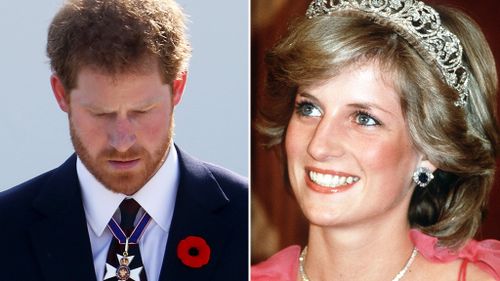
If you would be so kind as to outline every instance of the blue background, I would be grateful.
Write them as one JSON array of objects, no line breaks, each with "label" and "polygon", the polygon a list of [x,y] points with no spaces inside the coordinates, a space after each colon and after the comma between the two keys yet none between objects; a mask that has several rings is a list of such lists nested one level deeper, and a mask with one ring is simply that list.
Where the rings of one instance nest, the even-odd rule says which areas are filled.
[{"label": "blue background", "polygon": [[[248,177],[249,107],[248,97],[249,81],[249,62],[248,1],[218,0],[212,1],[178,0],[189,16],[188,31],[194,52],[190,63],[188,82],[181,104],[175,109],[175,142],[186,151],[203,160],[221,165]],[[61,4],[61,0],[2,1],[0,15],[0,101],[0,190],[6,189],[60,165],[74,151],[69,136],[67,115],[58,109],[48,81],[51,73],[48,59],[45,54],[46,36],[49,23]]]}]

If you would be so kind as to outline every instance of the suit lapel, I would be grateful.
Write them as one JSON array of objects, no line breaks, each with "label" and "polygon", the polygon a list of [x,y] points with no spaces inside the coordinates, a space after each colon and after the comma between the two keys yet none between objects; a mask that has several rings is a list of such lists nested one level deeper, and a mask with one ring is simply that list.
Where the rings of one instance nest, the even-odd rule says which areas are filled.
[{"label": "suit lapel", "polygon": [[[160,276],[160,281],[197,280],[208,280],[217,264],[218,260],[224,249],[224,241],[227,241],[226,237],[230,232],[230,228],[220,211],[229,201],[225,195],[214,177],[207,167],[198,161],[193,159],[177,148],[179,153],[180,171],[180,181],[176,199],[175,208]],[[199,268],[192,268],[186,265],[178,258],[177,249],[179,242],[189,236],[197,236],[203,238],[209,246],[211,250],[209,263]]]},{"label": "suit lapel", "polygon": [[44,276],[44,280],[58,281],[67,280],[84,281],[95,280],[95,273],[88,231],[81,196],[80,186],[76,172],[76,156],[74,155],[57,169],[54,174],[42,189],[41,193],[34,203],[34,208],[44,216],[38,223],[34,224],[31,230],[31,235],[34,249]]}]

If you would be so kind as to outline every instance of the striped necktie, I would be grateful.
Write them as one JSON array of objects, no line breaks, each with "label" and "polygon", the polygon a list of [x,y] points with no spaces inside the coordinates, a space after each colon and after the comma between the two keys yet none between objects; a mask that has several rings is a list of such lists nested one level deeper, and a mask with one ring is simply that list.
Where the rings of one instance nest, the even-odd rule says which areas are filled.
[{"label": "striped necktie", "polygon": [[150,219],[149,215],[145,213],[134,228],[134,222],[141,206],[133,199],[124,199],[119,207],[121,215],[121,222],[119,226],[113,218],[108,225],[114,236],[109,249],[107,257],[105,273],[103,280],[110,281],[123,281],[127,280],[140,281],[147,281],[146,275],[143,264],[138,242],[141,235]]}]

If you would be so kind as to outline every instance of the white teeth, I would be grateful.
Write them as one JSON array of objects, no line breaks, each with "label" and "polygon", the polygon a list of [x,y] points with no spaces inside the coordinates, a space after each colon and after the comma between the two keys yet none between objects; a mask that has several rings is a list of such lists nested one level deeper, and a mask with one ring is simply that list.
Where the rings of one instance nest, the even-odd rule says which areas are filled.
[{"label": "white teeth", "polygon": [[344,185],[346,181],[346,177],[342,176],[341,178],[340,176],[339,183],[340,185]]},{"label": "white teeth", "polygon": [[340,186],[353,183],[359,181],[359,177],[353,176],[347,176],[349,177],[327,174],[323,174],[311,171],[310,170],[309,175],[310,179],[315,183],[322,186],[334,188]]}]

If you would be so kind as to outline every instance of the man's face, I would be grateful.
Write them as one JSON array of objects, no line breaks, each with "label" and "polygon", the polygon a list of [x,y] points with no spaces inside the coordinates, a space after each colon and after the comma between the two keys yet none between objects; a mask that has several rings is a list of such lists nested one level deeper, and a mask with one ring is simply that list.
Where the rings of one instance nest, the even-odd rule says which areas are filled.
[{"label": "man's face", "polygon": [[77,154],[90,172],[109,189],[115,192],[131,195],[138,191],[156,172],[164,161],[168,152],[172,140],[173,118],[173,107],[179,102],[185,80],[181,81],[182,85],[180,89],[175,83],[173,87],[163,83],[158,70],[142,74],[120,74],[113,76],[105,74],[93,68],[82,68],[77,77],[77,87],[70,92],[69,99],[64,100],[57,96],[58,78],[53,76],[52,85],[60,106],[68,113],[69,118],[71,138]]}]

